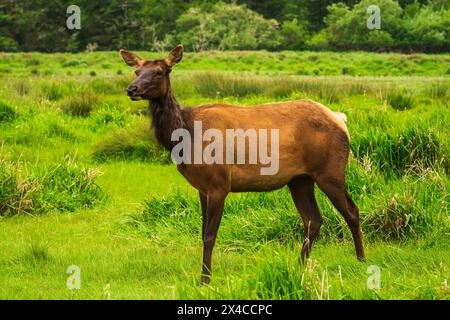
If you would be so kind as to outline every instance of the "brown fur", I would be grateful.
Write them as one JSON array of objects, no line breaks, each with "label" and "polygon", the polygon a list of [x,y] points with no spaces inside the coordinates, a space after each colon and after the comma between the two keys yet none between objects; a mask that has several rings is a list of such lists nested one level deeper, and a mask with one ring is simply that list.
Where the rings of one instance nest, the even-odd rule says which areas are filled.
[{"label": "brown fur", "polygon": [[[225,198],[229,192],[258,191],[271,191],[287,185],[305,225],[306,233],[301,255],[302,260],[309,256],[313,242],[317,236],[322,220],[314,195],[314,183],[318,185],[344,217],[352,232],[358,258],[364,260],[364,252],[358,210],[345,188],[345,170],[349,154],[349,133],[343,120],[325,106],[310,100],[301,100],[257,105],[250,107],[241,107],[222,104],[213,104],[192,109],[182,109],[177,102],[171,90],[169,76],[172,67],[182,59],[182,46],[177,46],[166,60],[144,61],[128,52],[121,50],[122,55],[127,63],[138,68],[138,76],[129,87],[128,94],[134,99],[149,99],[153,125],[158,141],[170,151],[174,145],[170,139],[172,131],[178,128],[184,128],[192,132],[194,120],[202,121],[204,131],[210,128],[220,129],[225,136],[225,130],[230,128],[255,129],[279,129],[279,171],[274,175],[260,175],[261,164],[182,164],[177,167],[179,171],[199,192],[203,215],[203,235],[204,247],[202,281],[208,284],[211,274],[211,256],[222,214]],[[160,75],[162,68],[164,75]]]}]

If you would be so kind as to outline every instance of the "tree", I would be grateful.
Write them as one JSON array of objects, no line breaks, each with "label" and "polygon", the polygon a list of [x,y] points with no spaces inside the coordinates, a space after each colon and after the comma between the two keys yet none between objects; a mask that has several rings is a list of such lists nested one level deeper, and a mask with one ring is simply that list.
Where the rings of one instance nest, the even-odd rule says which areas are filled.
[{"label": "tree", "polygon": [[281,39],[278,30],[278,22],[272,19],[266,19],[259,14],[249,9],[244,5],[230,4],[228,5],[220,2],[208,9],[197,7],[192,7],[178,18],[176,24],[176,29],[179,30],[174,36],[177,41],[184,44],[188,49],[197,51],[211,49],[229,50],[250,49],[273,49],[279,46]]},{"label": "tree", "polygon": [[439,6],[437,10],[433,10],[434,5],[431,3],[424,7],[414,15],[408,17],[405,23],[406,34],[400,46],[410,48],[416,51],[425,51],[432,52],[445,51],[450,48],[450,9],[447,9],[443,6]]},{"label": "tree", "polygon": [[289,50],[301,50],[306,48],[306,44],[309,38],[309,34],[306,30],[306,27],[300,24],[296,19],[291,20],[283,22],[280,33],[281,33],[282,39],[281,48]]},{"label": "tree", "polygon": [[15,11],[16,7],[14,1],[6,1],[2,4],[0,4],[0,28],[2,31],[0,35],[0,51],[16,51],[19,49],[19,45],[15,39],[14,24]]},{"label": "tree", "polygon": [[370,30],[367,26],[367,20],[369,16],[366,9],[373,4],[373,0],[364,0],[359,3],[351,10],[345,5],[340,3],[329,6],[329,14],[325,19],[327,26],[326,31],[328,40],[331,45],[340,49],[388,50],[393,46],[394,42],[403,31],[402,10],[398,3],[392,0],[378,0],[376,4],[380,7],[381,13],[381,30]]},{"label": "tree", "polygon": [[[102,50],[116,50],[121,47],[139,50],[163,51],[182,41],[188,50],[205,50],[210,49],[233,50],[245,49],[294,50],[310,49],[329,50],[390,50],[440,52],[448,52],[450,45],[450,0],[361,0],[142,0],[79,0],[75,2],[81,10],[81,30],[70,30],[66,28],[66,8],[74,2],[70,0],[1,0],[0,5],[0,51],[84,51],[87,47]],[[369,16],[366,10],[372,3],[381,7],[381,30],[368,30],[366,23]]]}]

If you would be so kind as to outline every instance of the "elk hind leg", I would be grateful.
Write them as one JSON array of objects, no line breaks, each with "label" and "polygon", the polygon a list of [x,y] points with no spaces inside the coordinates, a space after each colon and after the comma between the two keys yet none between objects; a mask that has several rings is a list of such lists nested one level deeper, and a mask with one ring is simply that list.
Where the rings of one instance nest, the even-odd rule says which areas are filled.
[{"label": "elk hind leg", "polygon": [[301,261],[303,262],[309,257],[313,243],[319,232],[322,222],[322,218],[315,198],[314,189],[314,182],[312,178],[306,175],[294,178],[288,185],[296,207],[303,221],[305,230],[305,238],[301,252]]},{"label": "elk hind leg", "polygon": [[349,195],[345,185],[345,178],[339,179],[333,176],[321,176],[315,180],[319,187],[327,196],[331,201],[337,210],[341,213],[350,229],[354,241],[357,257],[361,261],[365,260],[364,248],[359,216],[359,210],[358,208]]}]

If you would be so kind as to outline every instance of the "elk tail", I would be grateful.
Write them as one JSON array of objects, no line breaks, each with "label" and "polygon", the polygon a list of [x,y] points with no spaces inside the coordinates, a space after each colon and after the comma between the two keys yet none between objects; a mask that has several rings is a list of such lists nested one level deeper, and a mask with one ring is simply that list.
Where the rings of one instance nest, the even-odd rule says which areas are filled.
[{"label": "elk tail", "polygon": [[338,118],[344,122],[345,123],[347,123],[347,117],[345,113],[338,112],[334,112],[337,117]]}]

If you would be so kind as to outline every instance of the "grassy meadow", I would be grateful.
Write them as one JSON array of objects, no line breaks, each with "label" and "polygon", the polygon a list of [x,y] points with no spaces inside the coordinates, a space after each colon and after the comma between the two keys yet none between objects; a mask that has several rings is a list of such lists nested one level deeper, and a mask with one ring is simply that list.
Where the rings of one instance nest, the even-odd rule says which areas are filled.
[{"label": "grassy meadow", "polygon": [[[259,103],[306,98],[313,99],[347,115],[352,152],[347,173],[347,183],[352,197],[359,207],[366,248],[367,262],[357,262],[349,230],[341,216],[319,189],[315,193],[325,221],[306,267],[299,264],[303,225],[286,189],[268,193],[235,194],[228,198],[213,257],[213,277],[210,286],[199,286],[202,253],[200,204],[196,193],[170,162],[168,153],[156,145],[152,135],[146,101],[132,102],[126,96],[124,90],[133,77],[133,70],[124,64],[117,51],[73,54],[0,53],[0,299],[404,299],[450,299],[450,166],[450,55],[305,52],[242,52],[187,53],[171,74],[172,87],[179,102],[188,107],[214,102],[224,102],[246,106]],[[67,268],[73,264],[81,268],[81,288],[73,290],[67,288]],[[381,288],[373,290],[366,287],[371,264],[381,269]],[[157,53],[140,52],[146,58],[165,57]]]}]

